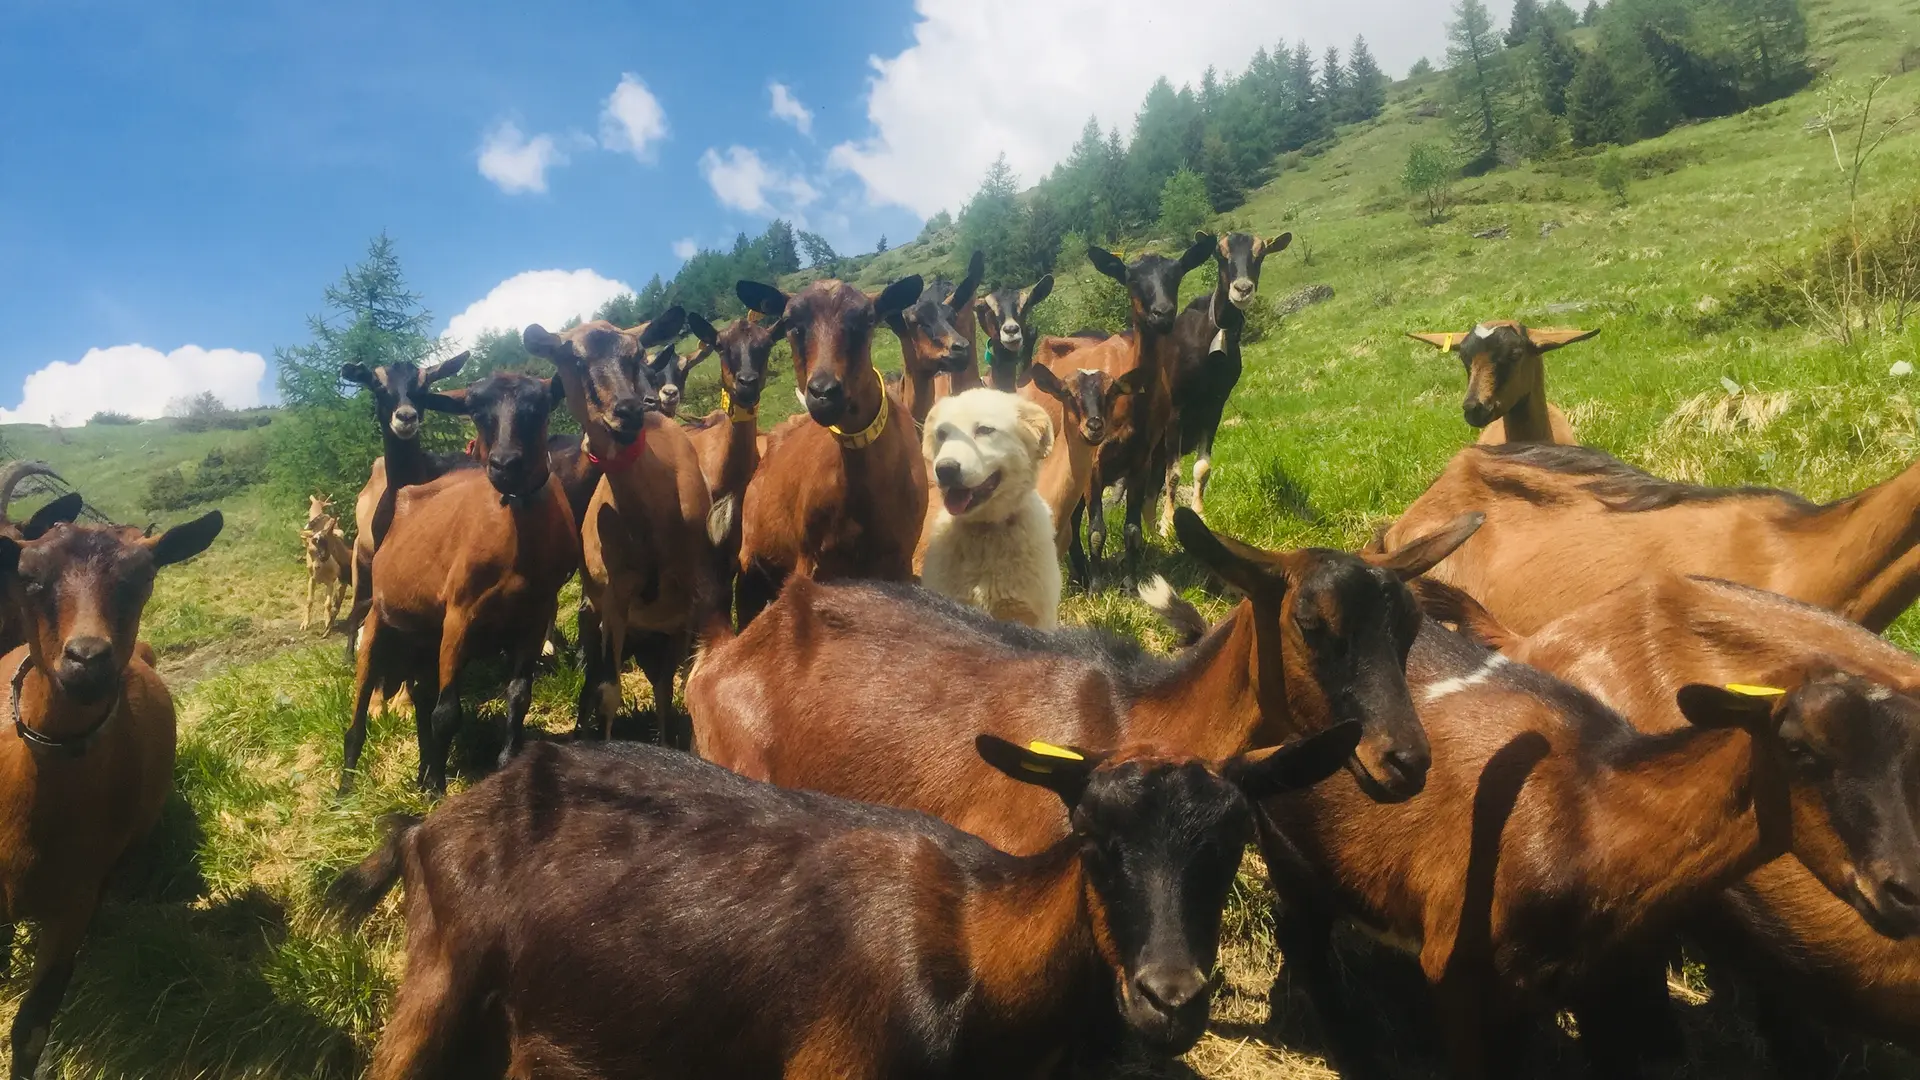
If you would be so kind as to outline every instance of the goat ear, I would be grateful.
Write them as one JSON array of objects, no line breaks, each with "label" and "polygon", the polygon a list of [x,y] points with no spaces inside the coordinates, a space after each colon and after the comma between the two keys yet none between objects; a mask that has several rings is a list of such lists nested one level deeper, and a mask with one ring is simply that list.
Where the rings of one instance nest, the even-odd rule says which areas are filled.
[{"label": "goat ear", "polygon": [[1030,381],[1034,387],[1065,404],[1070,402],[1072,395],[1054,372],[1044,364],[1035,363],[1028,366],[1022,377],[1024,381]]},{"label": "goat ear", "polygon": [[1055,791],[1071,811],[1084,793],[1091,774],[1105,755],[1094,754],[1076,747],[1060,747],[1037,742],[1024,748],[988,733],[976,736],[976,751],[986,763],[1014,780]]},{"label": "goat ear", "polygon": [[717,332],[709,320],[696,313],[689,312],[686,316],[687,329],[705,346],[714,347],[717,341]]},{"label": "goat ear", "polygon": [[1737,727],[1752,731],[1776,728],[1775,706],[1786,695],[1786,691],[1770,687],[1735,685],[1725,687],[1705,684],[1688,684],[1676,692],[1676,702],[1682,714],[1693,725],[1706,729]]},{"label": "goat ear", "polygon": [[1054,286],[1054,280],[1052,274],[1046,274],[1034,285],[1020,294],[1019,303],[1019,314],[1021,321],[1025,321],[1030,314],[1033,308],[1049,296]]},{"label": "goat ear", "polygon": [[751,280],[741,280],[736,283],[736,296],[748,310],[759,312],[764,315],[777,318],[783,315],[790,298],[776,287]]},{"label": "goat ear", "polygon": [[340,372],[341,379],[370,389],[374,389],[375,383],[374,376],[369,368],[359,363],[347,363],[342,365]]},{"label": "goat ear", "polygon": [[1126,264],[1117,256],[1105,249],[1095,246],[1088,246],[1087,253],[1089,260],[1098,271],[1124,286],[1128,285]]},{"label": "goat ear", "polygon": [[1541,352],[1549,351],[1596,336],[1600,330],[1556,329],[1539,329],[1529,328],[1526,333],[1532,345]]},{"label": "goat ear", "polygon": [[470,357],[470,351],[463,351],[455,356],[420,372],[420,382],[422,386],[430,385],[435,381],[453,376],[461,369]]},{"label": "goat ear", "polygon": [[1413,540],[1391,553],[1362,555],[1364,559],[1373,565],[1393,572],[1404,580],[1415,578],[1425,573],[1466,542],[1484,523],[1485,515],[1477,510],[1461,515],[1440,529]]},{"label": "goat ear", "polygon": [[36,511],[21,528],[22,535],[27,541],[37,540],[56,525],[73,523],[82,511],[84,503],[83,496],[76,491],[58,497]]},{"label": "goat ear", "polygon": [[642,348],[651,348],[672,342],[683,336],[686,322],[686,312],[680,305],[673,305],[642,328],[639,338]]},{"label": "goat ear", "polygon": [[1440,333],[1410,332],[1405,336],[1430,344],[1443,351],[1457,351],[1461,343],[1465,341],[1468,335],[1455,333]]},{"label": "goat ear", "polygon": [[1284,251],[1289,247],[1293,239],[1291,232],[1285,232],[1273,238],[1259,241],[1260,247],[1257,257],[1261,258]]},{"label": "goat ear", "polygon": [[1271,591],[1277,584],[1284,590],[1285,576],[1275,571],[1273,555],[1231,538],[1214,534],[1190,508],[1180,507],[1175,510],[1173,521],[1176,535],[1185,551],[1231,585],[1243,592]]},{"label": "goat ear", "polygon": [[1125,394],[1131,395],[1145,390],[1148,376],[1144,369],[1137,367],[1128,370],[1114,379],[1113,388]]},{"label": "goat ear", "polygon": [[469,391],[465,388],[440,392],[431,392],[421,395],[419,402],[421,407],[427,410],[452,415],[466,415],[468,411],[467,398]]},{"label": "goat ear", "polygon": [[890,320],[917,301],[923,289],[923,281],[920,275],[911,275],[891,283],[873,301],[876,313],[879,317]]},{"label": "goat ear", "polygon": [[984,253],[976,248],[970,259],[966,274],[950,297],[948,303],[950,311],[957,315],[967,306],[984,277],[985,263]]},{"label": "goat ear", "polygon": [[1362,735],[1360,722],[1349,720],[1317,733],[1280,746],[1248,752],[1228,760],[1221,769],[1224,777],[1241,789],[1248,798],[1256,801],[1313,786],[1338,771],[1351,757]]},{"label": "goat ear", "polygon": [[152,553],[156,566],[162,567],[178,563],[198,555],[208,547],[223,528],[224,520],[220,511],[214,510],[193,521],[172,527],[157,537],[143,541]]},{"label": "goat ear", "polygon": [[1056,436],[1051,418],[1044,408],[1027,398],[1015,397],[1016,409],[1020,425],[1033,436],[1037,449],[1037,457],[1045,459],[1052,451]]},{"label": "goat ear", "polygon": [[529,353],[557,360],[563,352],[563,341],[538,323],[528,325],[523,331],[522,343]]},{"label": "goat ear", "polygon": [[669,365],[678,359],[670,343],[645,361],[647,366],[656,376],[665,375],[669,369]]},{"label": "goat ear", "polygon": [[1217,245],[1217,238],[1211,233],[1200,232],[1193,243],[1181,256],[1178,263],[1183,275],[1199,267],[1212,257]]}]

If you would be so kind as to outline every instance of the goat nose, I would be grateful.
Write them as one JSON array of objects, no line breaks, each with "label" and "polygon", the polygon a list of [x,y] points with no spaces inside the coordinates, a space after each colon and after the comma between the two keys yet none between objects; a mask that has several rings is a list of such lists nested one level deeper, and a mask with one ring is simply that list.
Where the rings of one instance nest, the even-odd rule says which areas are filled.
[{"label": "goat nose", "polygon": [[961,467],[957,462],[950,460],[944,460],[936,463],[935,470],[937,482],[944,487],[952,487],[957,486],[962,482]]},{"label": "goat nose", "polygon": [[403,423],[414,423],[420,418],[417,409],[410,406],[404,406],[394,410],[394,419]]},{"label": "goat nose", "polygon": [[807,384],[807,392],[809,396],[817,399],[830,400],[839,398],[843,392],[843,387],[840,380],[830,375],[823,374],[813,377]]},{"label": "goat nose", "polygon": [[1134,982],[1136,992],[1162,1012],[1177,1012],[1196,1000],[1207,990],[1206,975],[1195,967],[1179,967],[1168,965],[1155,965],[1142,969],[1136,976]]},{"label": "goat nose", "polygon": [[523,463],[524,455],[516,451],[509,453],[495,453],[488,456],[488,464],[490,468],[504,472],[510,472],[515,470]]},{"label": "goat nose", "polygon": [[642,422],[649,407],[649,401],[641,398],[629,398],[617,402],[612,410],[615,420],[624,426],[637,426]]},{"label": "goat nose", "polygon": [[65,660],[77,666],[88,668],[96,666],[108,660],[111,654],[111,643],[103,638],[95,637],[78,637],[68,641],[63,648],[63,656]]},{"label": "goat nose", "polygon": [[1430,767],[1430,752],[1424,748],[1396,747],[1385,752],[1382,756],[1384,763],[1404,782],[1410,785],[1422,785]]},{"label": "goat nose", "polygon": [[1910,879],[1903,878],[1896,873],[1890,873],[1881,877],[1877,884],[1878,891],[1885,902],[1890,906],[1900,909],[1910,916],[1920,916],[1920,886]]}]

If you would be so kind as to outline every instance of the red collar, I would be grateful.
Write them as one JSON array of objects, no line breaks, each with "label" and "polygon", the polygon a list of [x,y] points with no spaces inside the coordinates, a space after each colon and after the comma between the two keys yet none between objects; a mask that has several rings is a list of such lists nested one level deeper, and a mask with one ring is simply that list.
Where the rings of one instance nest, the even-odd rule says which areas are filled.
[{"label": "red collar", "polygon": [[589,445],[585,453],[590,463],[608,473],[622,472],[632,467],[643,453],[647,442],[646,430],[643,428],[637,438],[631,443],[620,449],[609,459],[603,459],[593,454]]}]

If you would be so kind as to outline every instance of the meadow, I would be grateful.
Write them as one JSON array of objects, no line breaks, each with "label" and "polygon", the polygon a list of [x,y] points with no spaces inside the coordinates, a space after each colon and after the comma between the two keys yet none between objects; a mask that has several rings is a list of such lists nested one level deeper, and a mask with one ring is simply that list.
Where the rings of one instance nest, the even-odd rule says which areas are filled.
[{"label": "meadow", "polygon": [[[1826,81],[1796,96],[1735,117],[1689,126],[1620,151],[1633,177],[1623,204],[1599,188],[1592,157],[1567,157],[1460,182],[1452,212],[1430,225],[1411,212],[1397,176],[1412,144],[1445,136],[1434,77],[1395,86],[1388,110],[1319,156],[1301,157],[1217,226],[1295,234],[1291,249],[1267,261],[1258,302],[1272,306],[1315,285],[1331,298],[1264,321],[1217,447],[1207,515],[1213,527],[1268,547],[1356,547],[1416,496],[1472,434],[1459,417],[1464,380],[1457,362],[1403,336],[1406,331],[1463,331],[1483,318],[1600,328],[1600,337],[1549,355],[1548,389],[1586,442],[1676,480],[1785,487],[1824,501],[1890,477],[1920,455],[1919,374],[1891,375],[1898,361],[1920,366],[1920,322],[1844,344],[1810,325],[1775,325],[1745,302],[1783,269],[1800,265],[1848,219],[1847,187],[1828,136],[1809,127],[1832,86],[1895,73],[1881,99],[1902,112],[1920,100],[1920,71],[1898,73],[1920,37],[1920,0],[1810,0],[1807,7]],[[299,633],[303,494],[257,486],[220,503],[228,526],[207,556],[164,572],[144,623],[181,706],[178,793],[154,842],[125,870],[100,914],[49,1051],[49,1075],[68,1078],[355,1077],[400,974],[398,909],[391,900],[365,929],[349,933],[331,927],[316,903],[331,876],[373,847],[382,815],[429,808],[414,790],[411,720],[378,717],[368,749],[369,776],[345,799],[334,795],[351,686],[340,637]],[[1285,1000],[1275,1041],[1262,1028],[1274,955],[1259,869],[1250,855],[1231,909],[1214,1032],[1182,1064],[1139,1074],[1301,1080],[1332,1075],[1312,1053],[1319,1040],[1298,998]],[[147,521],[139,501],[146,477],[257,433],[188,433],[165,421],[126,427],[0,428],[14,455],[47,459],[115,521]],[[1673,973],[1695,1051],[1682,1077],[1735,1077],[1761,1073],[1759,1048],[1731,993],[1691,968]],[[1893,135],[1862,173],[1862,209],[1875,213],[1920,198],[1920,125]],[[1064,614],[1169,645],[1165,632],[1128,595],[1072,596]],[[533,724],[566,732],[580,674],[564,661],[537,679]],[[1431,1075],[1420,1059],[1431,1038],[1415,1008],[1383,993],[1378,1002],[1412,1078]],[[1215,616],[1230,598],[1157,535],[1149,561]],[[865,266],[862,282],[955,268],[956,254],[908,244]],[[1062,268],[1054,305],[1066,313],[1097,308],[1105,282],[1082,266]],[[1861,1047],[1849,1065],[1856,1077],[1920,1078],[1920,1063],[1887,1048]],[[1349,972],[1362,987],[1405,976],[1392,959],[1356,945]],[[689,410],[711,407],[716,378],[710,364],[689,385]],[[1889,632],[1902,646],[1920,648],[1920,617],[1909,612]],[[766,393],[770,413],[792,408],[790,369]],[[0,986],[0,1020],[9,1020],[25,980]],[[1556,1067],[1578,1071],[1566,1037],[1549,1049]],[[897,367],[895,345],[882,340],[875,355]],[[349,515],[352,492],[332,492]]]}]

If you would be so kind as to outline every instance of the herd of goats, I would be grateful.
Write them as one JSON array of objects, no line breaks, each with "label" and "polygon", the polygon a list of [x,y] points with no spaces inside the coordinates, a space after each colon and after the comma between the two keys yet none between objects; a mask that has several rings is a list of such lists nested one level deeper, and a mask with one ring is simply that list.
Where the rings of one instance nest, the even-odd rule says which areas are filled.
[{"label": "herd of goats", "polygon": [[[1778,490],[1674,484],[1581,445],[1545,393],[1542,354],[1591,335],[1498,322],[1419,338],[1457,356],[1468,373],[1464,417],[1484,434],[1363,551],[1265,551],[1209,530],[1198,511],[1263,257],[1291,239],[1203,235],[1179,257],[1088,255],[1131,296],[1130,331],[1037,338],[1029,321],[1052,281],[980,295],[981,256],[957,285],[906,277],[873,295],[829,279],[795,293],[741,281],[746,314],[722,329],[675,307],[643,326],[526,327],[523,341],[557,376],[497,373],[465,389],[436,389],[465,359],[342,370],[372,393],[385,452],[357,501],[351,548],[318,498],[305,529],[314,582],[342,603],[357,674],[341,787],[358,775],[373,698],[412,699],[423,788],[443,791],[467,664],[503,658],[508,674],[499,767],[422,818],[405,818],[327,893],[343,919],[366,917],[403,881],[407,966],[370,1067],[374,1080],[485,1077],[987,1077],[1097,1074],[1125,1055],[1181,1055],[1207,1027],[1223,910],[1246,845],[1258,844],[1275,893],[1276,940],[1343,1076],[1384,1075],[1380,1023],[1339,978],[1332,937],[1346,923],[1412,955],[1428,982],[1453,1077],[1532,1075],[1544,1018],[1570,1011],[1594,1076],[1632,1077],[1687,1050],[1665,979],[1682,941],[1749,1001],[1783,1075],[1827,1076],[1839,1065],[1834,1030],[1920,1047],[1920,661],[1877,635],[1920,594],[1920,467],[1828,506]],[[37,920],[35,971],[12,1030],[13,1077],[33,1076],[107,870],[155,822],[172,783],[174,709],[137,629],[156,569],[203,551],[221,528],[218,512],[162,533],[77,525],[71,496],[0,530],[13,736],[0,735],[0,885],[7,921]],[[1110,632],[1056,627],[1046,597],[999,605],[1036,581],[1098,587],[1107,487],[1125,488],[1125,577],[1138,580],[1145,503],[1164,492],[1167,524],[1186,553],[1243,599],[1216,625],[1156,578],[1138,591],[1183,642],[1170,658]],[[583,680],[573,740],[522,740],[534,670],[576,570]],[[805,411],[762,433],[756,416],[775,343],[788,342]],[[652,684],[651,741],[611,740],[629,656]],[[475,437],[457,461],[430,456],[417,441],[427,409],[468,416]],[[676,417],[687,369],[711,353],[720,361],[720,408],[699,420]],[[876,372],[871,345],[885,323],[902,343],[903,376]],[[1212,259],[1218,287],[1180,310],[1180,279]],[[1191,507],[1174,505],[1184,451],[1197,451]],[[1036,520],[1052,578],[1023,566]],[[550,436],[547,418],[562,401],[584,434]]]}]

